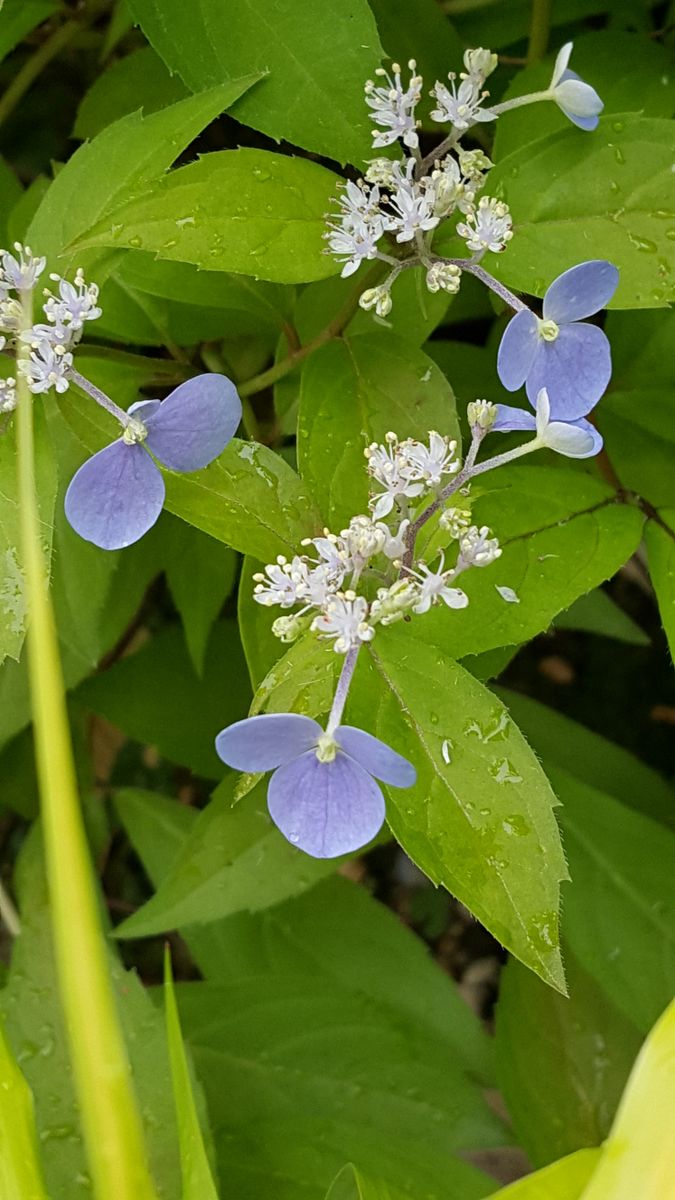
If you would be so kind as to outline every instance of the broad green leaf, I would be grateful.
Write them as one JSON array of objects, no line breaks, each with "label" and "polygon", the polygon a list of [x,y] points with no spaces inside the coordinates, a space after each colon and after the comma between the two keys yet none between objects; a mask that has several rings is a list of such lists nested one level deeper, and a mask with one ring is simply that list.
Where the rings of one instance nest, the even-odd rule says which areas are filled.
[{"label": "broad green leaf", "polygon": [[[502,544],[503,554],[491,567],[466,573],[461,583],[471,601],[467,608],[453,612],[436,608],[415,622],[415,636],[458,658],[502,646],[522,643],[548,627],[557,613],[569,607],[574,600],[615,573],[638,547],[643,521],[642,514],[632,505],[618,502],[615,494],[604,484],[581,472],[553,467],[530,466],[517,468],[503,468],[493,477],[485,475],[484,494],[479,494],[472,509],[476,523],[489,525]],[[510,586],[519,598],[519,603],[505,603],[495,586]]]},{"label": "broad green leaf", "polygon": [[514,237],[503,256],[489,255],[488,269],[510,286],[540,296],[559,273],[587,258],[607,258],[620,269],[620,283],[611,307],[626,308],[664,308],[673,297],[674,218],[671,204],[673,132],[671,121],[630,116],[601,118],[597,131],[584,137],[576,128],[542,138],[503,158],[490,174],[489,191],[500,196],[510,205],[514,223]]},{"label": "broad green leaf", "polygon": [[55,0],[5,0],[0,6],[0,60],[10,53],[34,28],[57,10],[58,6]]},{"label": "broad green leaf", "polygon": [[394,430],[400,438],[413,437],[426,442],[430,429],[459,438],[452,389],[436,365],[420,351],[388,334],[372,333],[331,342],[309,357],[302,372],[298,426],[298,457],[301,474],[316,497],[328,526],[337,533],[355,513],[368,511],[369,482],[363,453],[370,443],[383,441],[388,430]]},{"label": "broad green leaf", "polygon": [[267,812],[265,784],[259,786],[243,800],[233,804],[232,783],[228,778],[216,791],[210,804],[201,814],[168,875],[154,896],[137,912],[116,928],[116,936],[123,938],[145,937],[181,926],[207,922],[239,912],[260,910],[301,892],[337,868],[334,860],[313,860],[288,843],[274,826]]},{"label": "broad green leaf", "polygon": [[383,57],[376,26],[366,0],[350,0],[347,7],[338,0],[324,0],[320,7],[298,4],[296,0],[280,0],[272,5],[249,0],[228,7],[225,20],[221,0],[195,0],[188,10],[181,0],[129,0],[132,14],[171,72],[178,72],[191,90],[196,92],[253,71],[267,75],[257,92],[241,99],[232,112],[237,120],[263,132],[278,142],[283,139],[330,158],[358,163],[371,156],[370,121],[363,97],[363,85]]},{"label": "broad green leaf", "polygon": [[398,1189],[393,1189],[384,1181],[367,1177],[352,1164],[347,1164],[339,1173],[331,1185],[324,1200],[410,1200]]},{"label": "broad green leaf", "polygon": [[72,259],[70,245],[95,223],[135,192],[140,191],[164,173],[185,147],[216,117],[257,80],[258,76],[247,76],[181,101],[144,119],[139,112],[125,117],[103,130],[92,142],[82,145],[58,174],[38,210],[29,228],[27,240],[37,252],[59,260],[59,270],[66,270]]},{"label": "broad green leaf", "polygon": [[170,524],[170,554],[165,568],[168,586],[182,622],[188,649],[196,671],[201,675],[204,667],[204,659],[210,632],[226,599],[233,591],[238,565],[237,555],[221,543],[180,521],[172,520]]},{"label": "broad green leaf", "polygon": [[[305,282],[339,273],[339,263],[325,252],[323,237],[326,227],[325,214],[335,196],[338,178],[325,168],[306,159],[248,148],[211,153],[177,170],[134,199],[122,198],[122,204],[109,205],[104,220],[90,226],[78,244],[81,248],[109,246],[144,249],[163,259],[190,263],[206,269],[233,272],[281,283]],[[164,117],[172,109],[148,118],[148,122]]]},{"label": "broad green leaf", "polygon": [[563,895],[562,916],[562,944],[569,998],[559,996],[512,958],[500,978],[496,1026],[496,1045],[499,1085],[520,1143],[534,1165],[543,1165],[582,1146],[597,1146],[607,1137],[624,1086],[644,1034],[617,1009],[611,992],[597,984],[576,960],[566,944],[565,933],[569,916]]},{"label": "broad green leaf", "polygon": [[202,675],[197,675],[181,633],[175,626],[164,629],[133,654],[121,659],[108,669],[81,684],[76,693],[77,703],[104,716],[137,741],[154,745],[170,761],[182,763],[207,778],[219,778],[223,767],[215,753],[214,739],[220,728],[246,715],[249,698],[247,672],[234,621],[222,621],[214,627],[209,642],[206,666]]},{"label": "broad green leaf", "polygon": [[552,708],[518,692],[498,687],[496,691],[535,750],[546,762],[560,767],[601,791],[608,792],[623,803],[658,821],[675,827],[675,790],[665,778],[626,750]]},{"label": "broad green leaf", "polygon": [[446,81],[448,72],[461,70],[464,45],[454,27],[442,11],[436,0],[369,0],[374,15],[385,54],[393,61],[402,64],[406,79],[407,63],[411,56],[416,59],[416,71],[423,76],[425,84],[420,104],[415,113],[426,125],[430,125],[437,140],[443,136],[438,125],[429,121],[428,114],[433,105],[429,97],[429,91],[436,80]]},{"label": "broad green leaf", "polygon": [[675,431],[673,427],[673,409],[672,390],[664,385],[647,391],[649,377],[647,373],[639,390],[613,391],[606,396],[598,415],[598,425],[605,437],[606,447],[613,466],[625,488],[636,492],[655,506],[675,507],[675,478],[672,467],[675,450]]},{"label": "broad green leaf", "polygon": [[675,658],[675,510],[664,510],[659,516],[660,520],[650,520],[646,525],[645,538],[649,560],[650,575],[657,595],[662,622],[670,645],[671,657]]},{"label": "broad green leaf", "polygon": [[437,884],[442,884],[467,906],[513,954],[560,991],[565,985],[558,947],[559,881],[568,877],[553,810],[556,799],[538,761],[501,703],[462,667],[440,651],[419,641],[411,626],[379,630],[375,641],[369,645],[367,669],[361,671],[357,702],[360,720],[416,765],[418,780],[413,789],[389,789],[388,819],[393,832],[413,861]]},{"label": "broad green leaf", "polygon": [[354,986],[305,971],[246,976],[226,985],[186,984],[177,992],[182,1024],[205,1087],[218,1147],[221,1174],[239,1200],[325,1200],[325,1192],[347,1157],[361,1164],[363,1171],[422,1200],[446,1194],[471,1198],[484,1196],[491,1186],[486,1177],[455,1157],[455,1151],[502,1143],[505,1133],[485,1105],[478,1089],[458,1071],[451,1048],[356,990]]},{"label": "broad green leaf", "polygon": [[[35,827],[23,848],[16,877],[23,931],[14,946],[8,982],[0,994],[0,1010],[8,1041],[33,1094],[41,1157],[49,1200],[91,1200],[91,1183],[84,1155],[53,958],[49,905],[39,832]],[[126,972],[111,953],[110,964],[118,1006],[143,1119],[152,1175],[163,1200],[179,1200],[179,1169],[174,1115],[169,1086],[169,1066],[163,1020],[134,972]]]},{"label": "broad green leaf", "polygon": [[[666,47],[638,33],[604,29],[575,36],[570,66],[600,94],[604,104],[603,115],[635,113],[650,117],[671,117],[675,99],[675,81],[673,77],[671,55]],[[569,120],[553,102],[543,102],[518,109],[503,115],[496,124],[493,156],[498,161],[520,148],[544,136],[570,128]],[[551,51],[546,60],[517,71],[512,82],[500,100],[548,88],[556,55]]]},{"label": "broad green leaf", "polygon": [[[299,478],[280,456],[264,446],[234,438],[216,461],[202,471],[189,475],[169,474],[165,476],[167,497],[165,507],[177,516],[220,541],[267,562],[273,561],[280,552],[295,552],[302,539],[320,529],[320,518],[314,514],[313,504]],[[109,443],[117,434],[114,421],[88,397],[72,389],[59,402],[60,411],[84,446],[92,453]]]},{"label": "broad green leaf", "polygon": [[581,1200],[584,1188],[599,1160],[601,1151],[594,1149],[582,1149],[491,1194],[488,1200]]},{"label": "broad green leaf", "polygon": [[590,1182],[582,1194],[581,1200],[632,1200],[639,1195],[641,1200],[663,1200],[671,1194],[675,1168],[675,1143],[671,1137],[675,1083],[675,1002],[671,1002],[650,1033],[635,1063],[611,1132]]},{"label": "broad green leaf", "polygon": [[640,1030],[648,1029],[675,991],[675,881],[672,870],[675,841],[675,833],[557,767],[549,766],[548,771],[562,805],[560,816],[572,884],[564,889],[565,932],[573,953],[581,965],[612,998],[614,1005]]},{"label": "broad green leaf", "polygon": [[286,652],[286,647],[272,632],[273,615],[270,609],[256,602],[253,598],[254,581],[253,575],[261,571],[264,565],[246,556],[243,562],[239,583],[238,596],[238,619],[241,638],[253,689],[257,688],[274,665]]},{"label": "broad green leaf", "polygon": [[649,645],[650,639],[631,617],[604,591],[598,588],[584,596],[579,597],[571,607],[556,617],[555,624],[556,628],[568,628],[609,637],[630,645]]},{"label": "broad green leaf", "polygon": [[[206,980],[212,983],[229,984],[246,975],[307,972],[314,977],[319,974],[366,995],[404,1020],[451,1045],[456,1062],[473,1078],[489,1086],[494,1082],[490,1041],[446,973],[439,970],[420,941],[391,912],[364,889],[335,873],[294,897],[255,913],[245,911],[181,928],[182,935]],[[129,836],[155,887],[169,876],[176,858],[200,817],[197,812],[155,793],[124,789],[117,793],[114,802]]]},{"label": "broad green leaf", "polygon": [[317,717],[328,713],[336,683],[343,659],[334,653],[326,643],[311,633],[307,633],[289,648],[280,660],[274,664],[256,690],[251,710],[253,714],[263,711],[280,712],[294,711]]},{"label": "broad green leaf", "polygon": [[[607,398],[611,397],[613,391],[652,390],[656,393],[666,385],[675,383],[675,364],[669,351],[675,331],[675,313],[671,310],[652,310],[627,312],[613,311],[607,315],[605,330],[611,343],[613,372],[611,385]],[[598,409],[598,416],[602,414],[603,409]]]},{"label": "broad green leaf", "polygon": [[108,124],[139,110],[147,116],[186,97],[189,93],[179,78],[171,74],[150,46],[146,46],[118,60],[96,79],[85,95],[78,109],[73,136],[82,140],[95,138]]},{"label": "broad green leaf", "polygon": [[[24,590],[24,577],[20,551],[19,504],[17,488],[15,422],[5,417],[5,428],[0,438],[0,663],[7,657],[18,659],[24,639],[27,612]],[[36,447],[35,462],[36,484],[43,534],[43,546],[49,560],[51,554],[55,498],[57,485],[55,457],[47,435],[45,418],[42,403],[35,403],[35,431]]]},{"label": "broad green leaf", "polygon": [[8,1043],[0,1022],[0,1193],[4,1200],[47,1200],[36,1132],[33,1097]]},{"label": "broad green leaf", "polygon": [[176,1001],[171,969],[170,953],[167,946],[165,953],[164,995],[166,1028],[177,1122],[182,1184],[182,1200],[218,1200],[218,1195],[205,1146],[193,1093],[193,1086],[184,1045]]}]

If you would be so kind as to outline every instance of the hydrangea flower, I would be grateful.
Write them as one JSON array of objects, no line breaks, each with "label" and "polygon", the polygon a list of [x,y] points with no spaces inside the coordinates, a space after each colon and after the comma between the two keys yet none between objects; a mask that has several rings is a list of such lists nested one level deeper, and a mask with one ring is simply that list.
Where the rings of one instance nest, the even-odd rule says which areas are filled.
[{"label": "hydrangea flower", "polygon": [[262,715],[242,720],[221,731],[216,738],[216,752],[226,764],[238,770],[252,772],[274,771],[268,786],[267,802],[272,819],[283,835],[293,844],[315,858],[332,858],[359,850],[379,832],[385,817],[385,801],[376,779],[395,787],[410,787],[416,782],[416,771],[409,762],[377,738],[358,728],[342,725],[330,733],[324,731],[318,722],[300,714],[282,713]]},{"label": "hydrangea flower", "polygon": [[596,129],[604,104],[593,87],[585,82],[574,72],[567,68],[573,46],[573,42],[568,42],[561,49],[557,55],[549,88],[549,94],[564,114],[577,126],[587,132]]},{"label": "hydrangea flower", "polygon": [[154,458],[172,471],[191,472],[206,466],[219,455],[232,438],[241,418],[241,404],[234,384],[223,375],[205,374],[189,380],[177,387],[164,401],[146,400],[132,405],[121,437],[86,461],[72,479],[65,497],[65,510],[68,521],[80,536],[104,549],[120,549],[135,542],[152,527],[159,517],[165,499],[165,484]]},{"label": "hydrangea flower", "polygon": [[528,430],[535,430],[540,445],[572,458],[584,458],[593,456],[599,452],[603,444],[602,437],[592,424],[583,418],[571,421],[561,421],[552,419],[548,393],[544,387],[537,396],[534,415],[522,409],[503,405],[497,405],[497,417],[491,429],[500,432]]},{"label": "hydrangea flower", "polygon": [[497,366],[499,378],[507,390],[516,391],[525,383],[528,398],[533,405],[542,387],[547,389],[553,420],[572,421],[586,415],[597,402],[607,387],[611,374],[610,342],[598,326],[579,324],[582,320],[604,308],[615,292],[619,279],[618,269],[606,260],[592,260],[570,268],[553,281],[544,296],[542,320],[528,309],[520,310],[507,325],[499,348]]}]

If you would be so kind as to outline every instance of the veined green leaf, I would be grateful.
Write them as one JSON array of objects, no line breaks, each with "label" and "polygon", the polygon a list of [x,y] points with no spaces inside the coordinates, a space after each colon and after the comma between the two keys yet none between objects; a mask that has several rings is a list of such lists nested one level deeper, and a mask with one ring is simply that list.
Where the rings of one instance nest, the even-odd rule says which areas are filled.
[{"label": "veined green leaf", "polygon": [[0,1194],[4,1200],[48,1200],[39,1155],[32,1094],[17,1064],[0,1023]]},{"label": "veined green leaf", "polygon": [[582,1149],[491,1194],[488,1200],[581,1200],[583,1190],[597,1163],[601,1152],[595,1149]]},{"label": "veined green leaf", "polygon": [[338,1174],[328,1190],[325,1200],[410,1200],[400,1190],[391,1188],[386,1182],[367,1177],[352,1164],[347,1164]]}]

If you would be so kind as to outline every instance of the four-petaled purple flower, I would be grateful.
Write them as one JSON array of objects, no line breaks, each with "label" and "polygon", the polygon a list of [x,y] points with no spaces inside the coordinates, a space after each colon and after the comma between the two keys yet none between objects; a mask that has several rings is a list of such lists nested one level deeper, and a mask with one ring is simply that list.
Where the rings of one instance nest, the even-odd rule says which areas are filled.
[{"label": "four-petaled purple flower", "polygon": [[164,479],[154,459],[175,472],[191,472],[207,466],[220,454],[233,437],[241,418],[241,404],[235,386],[227,377],[216,374],[205,374],[182,383],[164,400],[144,400],[131,405],[121,437],[86,461],[73,477],[65,496],[65,512],[70,525],[85,539],[104,549],[120,549],[135,542],[152,527],[159,517],[165,498]]},{"label": "four-petaled purple flower", "polygon": [[262,715],[242,720],[221,731],[216,738],[216,752],[226,764],[238,770],[250,772],[274,771],[268,786],[268,808],[273,821],[291,843],[315,858],[331,858],[359,850],[379,832],[385,817],[385,800],[375,778],[395,787],[410,787],[416,782],[416,772],[412,765],[382,741],[358,728],[342,725],[327,733],[315,720],[300,714],[280,713]]},{"label": "four-petaled purple flower", "polygon": [[544,295],[542,319],[527,309],[520,310],[507,325],[499,348],[497,365],[499,378],[507,390],[515,391],[525,384],[528,398],[533,405],[542,388],[547,389],[553,421],[572,421],[584,416],[593,408],[607,387],[611,373],[611,359],[608,339],[600,327],[578,323],[584,318],[595,314],[607,304],[617,287],[619,276],[617,268],[605,260],[591,260],[571,268],[555,279]]},{"label": "four-petaled purple flower", "polygon": [[595,89],[584,81],[573,71],[567,68],[573,46],[573,42],[568,42],[560,50],[557,55],[549,88],[550,95],[564,114],[576,125],[583,130],[592,131],[597,127],[604,105]]},{"label": "four-petaled purple flower", "polygon": [[538,444],[570,458],[585,458],[593,456],[601,450],[603,443],[602,437],[592,424],[583,418],[572,421],[561,421],[552,419],[548,395],[545,387],[538,394],[535,406],[536,415],[521,409],[499,404],[496,406],[497,414],[490,431],[505,432],[509,431],[536,430]]}]

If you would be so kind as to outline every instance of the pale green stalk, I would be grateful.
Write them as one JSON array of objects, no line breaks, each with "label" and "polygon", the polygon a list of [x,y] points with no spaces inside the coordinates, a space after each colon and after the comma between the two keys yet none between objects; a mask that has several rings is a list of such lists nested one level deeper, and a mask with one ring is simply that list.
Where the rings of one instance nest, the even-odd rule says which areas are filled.
[{"label": "pale green stalk", "polygon": [[[75,1085],[96,1200],[158,1200],[147,1168],[142,1131],[109,974],[106,947],[78,795],[55,622],[41,540],[34,467],[33,397],[18,371],[17,446],[22,552],[29,620],[27,635],[28,664],[54,945],[61,1002],[68,1030]],[[31,295],[23,295],[24,329],[32,324]]]}]

